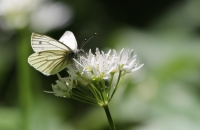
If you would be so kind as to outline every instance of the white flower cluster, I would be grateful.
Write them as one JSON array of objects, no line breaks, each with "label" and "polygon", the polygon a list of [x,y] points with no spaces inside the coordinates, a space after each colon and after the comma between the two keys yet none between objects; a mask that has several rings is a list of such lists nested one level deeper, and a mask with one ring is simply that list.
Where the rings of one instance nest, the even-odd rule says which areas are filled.
[{"label": "white flower cluster", "polygon": [[88,57],[81,56],[79,61],[75,60],[76,64],[77,71],[72,70],[72,68],[70,67],[68,72],[72,75],[76,75],[78,70],[80,73],[89,79],[94,75],[101,78],[106,79],[108,79],[109,78],[111,73],[116,73],[120,71],[121,71],[124,73],[128,73],[133,72],[141,68],[144,65],[137,62],[136,61],[136,54],[135,56],[133,50],[127,52],[129,53],[125,54],[124,55],[124,50],[123,48],[118,56],[117,52],[115,50],[111,51],[110,49],[106,55],[102,50],[101,53],[97,47],[95,54],[95,56],[90,50],[88,55],[86,56]]},{"label": "white flower cluster", "polygon": [[[110,50],[106,53],[105,53],[97,48],[95,54],[92,53],[90,49],[89,53],[85,56],[82,56],[81,55],[79,59],[74,59],[75,63],[67,66],[68,70],[69,77],[65,78],[61,78],[58,74],[59,78],[60,79],[55,82],[58,84],[52,86],[54,92],[53,92],[56,96],[69,97],[79,100],[83,100],[88,99],[87,103],[89,102],[95,104],[100,104],[101,101],[108,102],[110,101],[112,97],[119,85],[125,74],[133,72],[141,68],[144,65],[136,61],[136,54],[135,56],[133,50],[131,50],[126,53],[125,53],[123,48],[119,54],[114,50]],[[91,94],[92,92],[92,96],[88,96],[85,92],[85,88],[79,87],[81,86],[87,86],[87,87]],[[116,83],[113,83],[113,78],[115,74],[118,74],[118,79]],[[74,92],[72,88],[77,88],[78,92]],[[110,82],[108,83],[106,85],[106,82]],[[97,100],[96,102],[93,100]]]}]

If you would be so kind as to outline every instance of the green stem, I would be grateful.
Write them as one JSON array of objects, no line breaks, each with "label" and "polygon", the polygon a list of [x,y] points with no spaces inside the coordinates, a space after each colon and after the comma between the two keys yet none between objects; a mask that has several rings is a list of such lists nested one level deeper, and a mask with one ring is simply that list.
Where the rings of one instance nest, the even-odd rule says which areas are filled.
[{"label": "green stem", "polygon": [[106,113],[107,118],[110,126],[110,130],[116,130],[115,126],[112,119],[108,106],[109,105],[104,105],[103,107]]},{"label": "green stem", "polygon": [[114,73],[112,73],[111,72],[110,77],[111,75],[110,82],[108,90],[109,94],[108,92],[108,99],[110,97],[112,85],[113,80],[114,76]]},{"label": "green stem", "polygon": [[124,76],[122,73],[121,69],[119,72],[119,73],[116,86],[115,87],[112,93],[110,99],[109,97],[109,101],[110,101],[118,88],[118,87]]},{"label": "green stem", "polygon": [[27,57],[29,56],[30,52],[30,44],[26,42],[28,42],[30,38],[28,34],[29,34],[29,31],[25,29],[24,30],[20,30],[20,32],[18,36],[17,53],[17,74],[18,88],[19,96],[19,100],[22,117],[22,123],[24,124],[20,125],[23,127],[20,129],[26,130],[30,129],[31,117],[32,110],[33,106],[33,99],[32,86],[32,82],[31,80],[33,77],[31,73],[30,67],[27,62]]}]

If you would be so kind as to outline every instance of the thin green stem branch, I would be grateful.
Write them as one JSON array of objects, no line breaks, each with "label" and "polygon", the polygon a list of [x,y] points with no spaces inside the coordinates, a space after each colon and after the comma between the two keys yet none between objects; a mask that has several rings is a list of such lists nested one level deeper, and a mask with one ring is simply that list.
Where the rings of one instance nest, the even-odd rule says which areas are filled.
[{"label": "thin green stem branch", "polygon": [[118,76],[117,83],[112,93],[110,99],[109,97],[109,101],[110,101],[118,88],[118,87],[124,76],[123,74],[122,76],[122,71],[120,69]]},{"label": "thin green stem branch", "polygon": [[109,105],[104,105],[103,107],[106,113],[107,118],[110,126],[110,130],[116,130],[115,126],[112,119],[108,106]]},{"label": "thin green stem branch", "polygon": [[111,76],[110,81],[108,89],[108,93],[109,91],[108,95],[108,99],[109,99],[111,92],[112,84],[114,76],[115,73],[111,73],[110,76],[110,78]]}]

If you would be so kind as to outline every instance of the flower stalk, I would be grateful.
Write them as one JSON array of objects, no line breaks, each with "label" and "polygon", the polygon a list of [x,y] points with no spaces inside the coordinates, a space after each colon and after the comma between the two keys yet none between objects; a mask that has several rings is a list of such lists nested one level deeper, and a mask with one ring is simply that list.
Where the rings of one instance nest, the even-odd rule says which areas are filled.
[{"label": "flower stalk", "polygon": [[104,105],[103,107],[105,111],[110,127],[110,130],[116,130],[115,126],[110,113],[108,105]]}]

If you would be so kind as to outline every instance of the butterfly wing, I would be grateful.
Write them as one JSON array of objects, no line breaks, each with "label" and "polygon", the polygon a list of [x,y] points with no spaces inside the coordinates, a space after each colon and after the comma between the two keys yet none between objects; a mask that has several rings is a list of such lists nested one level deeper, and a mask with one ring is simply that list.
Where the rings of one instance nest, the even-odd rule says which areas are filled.
[{"label": "butterfly wing", "polygon": [[42,34],[36,33],[33,32],[31,38],[31,45],[34,51],[37,52],[52,50],[61,50],[72,51],[72,49],[65,44],[50,37]]},{"label": "butterfly wing", "polygon": [[77,42],[74,35],[71,31],[66,31],[59,40],[59,41],[63,43],[67,46],[75,53],[77,52]]},{"label": "butterfly wing", "polygon": [[44,51],[35,53],[29,56],[28,60],[29,64],[39,71],[46,75],[51,75],[55,74],[59,72],[65,68],[68,63],[69,65],[70,60],[69,55],[70,57],[70,52],[57,50],[47,50],[49,51]]}]

